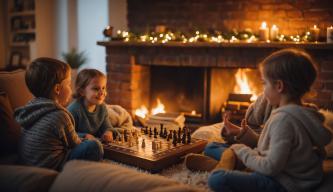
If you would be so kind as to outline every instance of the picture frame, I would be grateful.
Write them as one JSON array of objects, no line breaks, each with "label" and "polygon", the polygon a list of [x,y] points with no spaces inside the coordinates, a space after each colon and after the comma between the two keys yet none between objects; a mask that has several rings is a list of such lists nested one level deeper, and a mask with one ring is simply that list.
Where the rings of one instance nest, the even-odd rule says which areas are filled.
[{"label": "picture frame", "polygon": [[12,52],[10,56],[10,64],[9,62],[10,67],[14,68],[16,67],[20,67],[21,65],[21,61],[22,57],[21,53],[17,52]]}]

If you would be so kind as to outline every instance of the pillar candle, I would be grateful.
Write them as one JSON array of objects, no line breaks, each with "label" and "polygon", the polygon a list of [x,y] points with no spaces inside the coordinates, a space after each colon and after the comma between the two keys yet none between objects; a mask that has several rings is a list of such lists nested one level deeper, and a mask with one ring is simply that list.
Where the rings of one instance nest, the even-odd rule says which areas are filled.
[{"label": "pillar candle", "polygon": [[310,29],[310,32],[312,37],[314,41],[318,41],[320,32],[320,30],[315,24],[314,27]]},{"label": "pillar candle", "polygon": [[333,43],[333,26],[331,26],[327,28],[327,43]]},{"label": "pillar candle", "polygon": [[268,41],[269,39],[269,30],[266,25],[266,21],[265,23],[264,21],[259,29],[259,40],[262,41]]},{"label": "pillar candle", "polygon": [[275,25],[273,25],[270,30],[270,40],[276,40],[278,36],[279,30],[279,28]]}]

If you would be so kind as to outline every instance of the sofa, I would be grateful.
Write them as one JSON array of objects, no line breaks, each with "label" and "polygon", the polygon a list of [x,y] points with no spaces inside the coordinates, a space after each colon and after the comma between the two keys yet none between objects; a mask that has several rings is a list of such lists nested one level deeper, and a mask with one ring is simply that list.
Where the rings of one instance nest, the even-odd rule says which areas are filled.
[{"label": "sofa", "polygon": [[[143,173],[116,165],[102,162],[76,161],[71,161],[66,164],[61,172],[48,169],[17,165],[17,152],[16,147],[20,134],[20,127],[13,118],[13,112],[15,108],[23,105],[33,97],[28,90],[24,82],[24,70],[10,72],[0,72],[0,134],[0,156],[0,187],[0,191],[134,191],[198,191],[198,189],[194,189],[189,186],[182,184],[170,179],[156,175],[152,175]],[[221,141],[220,132],[221,124],[216,124],[208,127],[201,127],[193,133],[192,137],[204,139],[210,141]],[[333,159],[326,159],[324,163],[325,177],[322,183],[316,192],[333,191]]]},{"label": "sofa", "polygon": [[23,70],[9,72],[0,72],[0,142],[0,191],[49,191],[53,192],[62,191],[157,191],[200,191],[189,186],[164,177],[145,173],[106,162],[96,162],[77,160],[69,161],[60,172],[50,169],[18,165],[17,145],[20,135],[20,127],[14,119],[13,114],[14,109],[25,104],[33,97],[27,88],[24,79],[25,71]]}]

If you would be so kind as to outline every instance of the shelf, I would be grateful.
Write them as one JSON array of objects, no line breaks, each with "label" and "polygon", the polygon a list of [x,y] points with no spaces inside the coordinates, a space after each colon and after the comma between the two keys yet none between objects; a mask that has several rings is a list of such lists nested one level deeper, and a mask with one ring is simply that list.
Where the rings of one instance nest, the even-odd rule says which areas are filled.
[{"label": "shelf", "polygon": [[29,42],[14,42],[16,43],[11,43],[10,46],[13,47],[29,47]]},{"label": "shelf", "polygon": [[15,34],[22,34],[31,33],[35,33],[35,29],[22,29],[18,30],[13,30],[12,33]]},{"label": "shelf", "polygon": [[35,11],[31,10],[32,11],[27,11],[17,12],[13,12],[9,14],[10,17],[23,16],[34,16],[35,15]]}]

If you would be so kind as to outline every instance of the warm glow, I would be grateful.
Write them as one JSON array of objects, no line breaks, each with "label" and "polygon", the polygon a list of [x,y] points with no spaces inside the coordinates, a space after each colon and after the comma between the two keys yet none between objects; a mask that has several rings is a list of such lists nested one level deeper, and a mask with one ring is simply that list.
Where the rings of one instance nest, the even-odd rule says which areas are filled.
[{"label": "warm glow", "polygon": [[276,25],[273,25],[272,28],[272,30],[277,30],[278,29]]},{"label": "warm glow", "polygon": [[257,95],[252,91],[251,90],[249,86],[248,79],[245,72],[246,69],[238,69],[237,73],[235,74],[236,82],[236,86],[234,87],[234,91],[235,93],[246,94],[252,94],[251,101],[255,101],[257,99]]},{"label": "warm glow", "polygon": [[317,27],[315,24],[313,28],[316,29]]},{"label": "warm glow", "polygon": [[262,29],[266,29],[267,25],[266,22],[262,22],[261,27]]},{"label": "warm glow", "polygon": [[146,106],[142,105],[140,108],[135,110],[135,115],[142,118],[145,118],[148,113],[148,108],[147,110]]},{"label": "warm glow", "polygon": [[191,115],[196,115],[196,111],[194,110],[192,110],[191,113]]},{"label": "warm glow", "polygon": [[165,107],[161,102],[159,98],[157,98],[157,107],[153,108],[151,112],[152,116],[153,115],[160,113],[165,113]]}]

